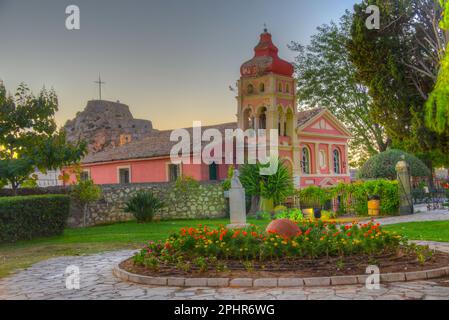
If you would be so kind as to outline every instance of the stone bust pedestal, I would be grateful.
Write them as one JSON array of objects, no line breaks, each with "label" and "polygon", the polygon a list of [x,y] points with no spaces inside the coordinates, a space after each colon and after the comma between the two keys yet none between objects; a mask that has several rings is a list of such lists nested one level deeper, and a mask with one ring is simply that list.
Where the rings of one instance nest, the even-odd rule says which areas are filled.
[{"label": "stone bust pedestal", "polygon": [[234,170],[233,177],[231,181],[231,188],[229,192],[230,212],[230,217],[231,223],[226,228],[233,229],[240,229],[249,227],[249,224],[247,224],[246,215],[246,205],[245,190],[242,185],[239,179],[239,170]]}]

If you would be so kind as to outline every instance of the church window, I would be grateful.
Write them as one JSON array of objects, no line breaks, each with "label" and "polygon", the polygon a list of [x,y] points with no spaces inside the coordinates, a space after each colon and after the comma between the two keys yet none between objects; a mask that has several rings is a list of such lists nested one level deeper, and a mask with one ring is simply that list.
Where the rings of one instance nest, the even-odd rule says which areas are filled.
[{"label": "church window", "polygon": [[286,88],[285,91],[286,93],[290,93],[290,88],[288,84],[286,84]]},{"label": "church window", "polygon": [[267,129],[267,125],[266,108],[263,108],[259,116],[259,128],[257,129]]},{"label": "church window", "polygon": [[129,184],[130,182],[130,168],[119,168],[119,184]]},{"label": "church window", "polygon": [[324,150],[320,150],[319,155],[319,160],[320,166],[321,168],[325,168],[327,165],[326,152]]},{"label": "church window", "polygon": [[180,176],[180,165],[178,164],[169,164],[168,168],[169,172],[169,181],[172,182],[176,182]]},{"label": "church window", "polygon": [[260,83],[259,87],[259,91],[261,92],[265,92],[265,84],[264,83]]},{"label": "church window", "polygon": [[305,174],[309,174],[311,173],[310,162],[311,164],[310,157],[310,152],[308,147],[303,147],[302,152],[302,162],[301,160],[302,168],[302,173]]},{"label": "church window", "polygon": [[278,87],[278,91],[281,92],[283,91],[283,88],[282,83],[279,83]]},{"label": "church window", "polygon": [[209,165],[209,180],[212,181],[217,181],[218,179],[218,167],[216,163],[214,161],[213,163]]},{"label": "church window", "polygon": [[80,174],[80,180],[82,181],[86,181],[90,180],[90,171],[88,170],[83,170]]},{"label": "church window", "polygon": [[254,86],[251,84],[249,84],[247,88],[247,93],[249,94],[253,94],[254,92]]},{"label": "church window", "polygon": [[333,153],[334,172],[336,174],[341,174],[341,172],[340,153],[338,149],[335,149]]}]

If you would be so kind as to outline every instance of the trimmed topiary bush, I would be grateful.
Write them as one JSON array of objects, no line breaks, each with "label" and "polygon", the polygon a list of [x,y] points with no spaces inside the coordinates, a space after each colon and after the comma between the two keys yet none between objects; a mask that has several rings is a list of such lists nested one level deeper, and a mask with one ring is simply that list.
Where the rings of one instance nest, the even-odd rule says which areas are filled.
[{"label": "trimmed topiary bush", "polygon": [[398,162],[402,160],[402,156],[404,156],[411,169],[411,176],[416,177],[426,177],[430,175],[430,170],[421,160],[414,156],[403,151],[399,150],[390,149],[371,158],[364,164],[358,174],[358,179],[388,179],[392,180],[396,179],[396,174],[395,167]]},{"label": "trimmed topiary bush", "polygon": [[69,214],[70,202],[69,196],[63,195],[38,195],[40,196],[12,197],[8,197],[0,198],[0,242],[12,242],[22,240],[30,240],[37,237],[56,236],[62,234]]}]

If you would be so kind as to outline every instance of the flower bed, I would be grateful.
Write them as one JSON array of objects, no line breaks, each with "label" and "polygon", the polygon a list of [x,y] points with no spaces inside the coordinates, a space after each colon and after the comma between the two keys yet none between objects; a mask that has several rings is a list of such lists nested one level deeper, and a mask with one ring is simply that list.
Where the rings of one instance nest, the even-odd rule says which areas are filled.
[{"label": "flower bed", "polygon": [[199,226],[195,228],[184,228],[172,235],[164,242],[150,242],[137,254],[122,265],[126,270],[149,275],[181,275],[194,276],[200,274],[251,276],[256,273],[271,276],[275,273],[296,275],[300,274],[309,276],[318,275],[343,275],[357,272],[363,274],[367,265],[375,264],[389,272],[409,270],[421,270],[423,266],[447,266],[449,262],[447,255],[435,254],[425,248],[407,244],[407,239],[400,235],[382,230],[379,224],[372,222],[364,224],[355,223],[345,226],[339,226],[334,223],[326,223],[320,221],[299,223],[300,232],[290,240],[274,233],[268,233],[254,226],[245,230],[229,230],[224,227],[212,229],[206,226]]}]

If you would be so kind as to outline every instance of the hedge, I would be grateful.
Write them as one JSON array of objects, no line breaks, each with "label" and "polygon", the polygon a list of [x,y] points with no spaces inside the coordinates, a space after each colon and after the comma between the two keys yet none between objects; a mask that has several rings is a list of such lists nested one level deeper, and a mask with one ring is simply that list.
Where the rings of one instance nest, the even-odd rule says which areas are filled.
[{"label": "hedge", "polygon": [[350,184],[340,184],[333,188],[333,194],[336,196],[340,196],[340,211],[346,213],[352,213],[361,216],[368,216],[368,198],[375,195],[380,197],[380,209],[381,215],[397,215],[399,210],[400,202],[399,189],[397,181],[383,180],[370,180],[372,181],[358,182]]},{"label": "hedge", "polygon": [[69,214],[70,202],[70,198],[66,195],[38,195],[36,196],[28,196],[8,197],[0,198],[0,242],[12,242],[22,240],[30,240],[34,238],[40,237],[62,235]]},{"label": "hedge", "polygon": [[[69,194],[71,189],[70,190],[70,186],[54,186],[52,187],[48,187],[26,188],[19,188],[17,191],[17,196],[23,196],[44,195],[67,194]],[[0,187],[0,197],[10,197],[14,196],[12,189],[3,188],[2,190]]]}]

